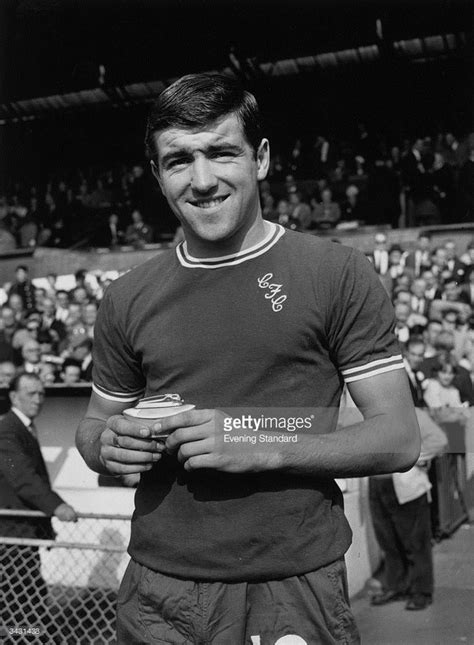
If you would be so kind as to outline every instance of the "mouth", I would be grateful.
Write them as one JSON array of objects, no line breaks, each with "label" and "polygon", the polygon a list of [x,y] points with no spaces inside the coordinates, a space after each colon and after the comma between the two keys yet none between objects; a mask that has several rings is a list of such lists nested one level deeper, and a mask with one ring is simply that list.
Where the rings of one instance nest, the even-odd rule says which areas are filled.
[{"label": "mouth", "polygon": [[193,206],[200,209],[207,210],[214,208],[216,208],[222,204],[230,195],[224,195],[226,196],[221,196],[210,199],[200,199],[190,200],[189,203]]}]

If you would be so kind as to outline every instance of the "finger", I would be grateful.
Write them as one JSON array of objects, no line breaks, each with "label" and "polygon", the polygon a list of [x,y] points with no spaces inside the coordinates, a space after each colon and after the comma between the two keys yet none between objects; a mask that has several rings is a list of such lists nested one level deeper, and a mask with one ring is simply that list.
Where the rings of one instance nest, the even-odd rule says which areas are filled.
[{"label": "finger", "polygon": [[182,463],[186,462],[186,461],[195,456],[205,455],[213,453],[214,442],[207,439],[205,440],[188,442],[181,445],[177,453],[177,459]]},{"label": "finger", "polygon": [[129,465],[111,461],[106,463],[107,471],[112,475],[124,475],[141,473],[149,471],[153,466],[153,464],[131,464]]},{"label": "finger", "polygon": [[155,426],[161,432],[173,431],[179,428],[194,426],[199,426],[212,420],[214,415],[214,411],[205,409],[199,410],[194,409],[185,412],[179,413],[175,415],[161,419]]},{"label": "finger", "polygon": [[164,442],[158,440],[148,439],[136,439],[131,437],[114,434],[113,446],[132,450],[154,452],[163,452],[165,448]]},{"label": "finger", "polygon": [[129,450],[124,448],[108,446],[104,446],[102,449],[102,455],[105,461],[110,461],[127,464],[135,463],[136,464],[153,463],[157,461],[161,458],[161,454],[156,452],[143,451]]},{"label": "finger", "polygon": [[171,433],[166,440],[165,446],[167,452],[175,452],[181,445],[188,443],[193,443],[201,441],[205,439],[211,438],[214,443],[214,437],[213,426],[209,423],[198,426],[180,428]]},{"label": "finger", "polygon": [[152,433],[151,429],[142,424],[138,421],[131,421],[120,415],[111,416],[107,421],[107,428],[119,435],[124,435],[139,438],[150,438]]}]

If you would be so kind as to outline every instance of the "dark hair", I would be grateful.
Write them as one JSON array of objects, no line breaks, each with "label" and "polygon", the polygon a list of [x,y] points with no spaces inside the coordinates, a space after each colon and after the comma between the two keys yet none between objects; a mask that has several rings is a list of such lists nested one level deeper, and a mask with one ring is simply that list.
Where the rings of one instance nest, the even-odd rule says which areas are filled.
[{"label": "dark hair", "polygon": [[20,382],[23,377],[37,382],[42,383],[41,379],[37,374],[33,373],[29,373],[24,371],[19,371],[13,378],[8,388],[8,392],[18,392],[20,386]]},{"label": "dark hair", "polygon": [[235,113],[242,126],[245,138],[256,154],[262,138],[262,133],[259,110],[255,97],[242,86],[235,78],[218,73],[187,74],[162,91],[154,103],[149,114],[145,138],[146,151],[150,160],[157,156],[154,144],[154,134],[169,128],[198,129],[231,113]]},{"label": "dark hair", "polygon": [[15,272],[16,272],[20,270],[25,271],[23,272],[27,273],[29,272],[29,268],[25,265],[18,265],[17,267],[16,265]]},{"label": "dark hair", "polygon": [[81,369],[81,362],[76,359],[72,358],[69,358],[65,359],[60,369],[64,372],[67,367],[72,366],[79,367],[77,368]]}]

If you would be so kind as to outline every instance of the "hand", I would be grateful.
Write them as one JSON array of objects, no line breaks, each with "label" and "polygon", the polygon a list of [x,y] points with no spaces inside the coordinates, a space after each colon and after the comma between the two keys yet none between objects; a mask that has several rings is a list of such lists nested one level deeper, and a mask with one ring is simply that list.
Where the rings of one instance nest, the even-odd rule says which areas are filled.
[{"label": "hand", "polygon": [[107,419],[106,428],[101,435],[100,460],[111,475],[128,475],[148,471],[161,458],[161,454],[164,450],[164,443],[151,439],[153,428],[148,428],[135,421],[130,421],[118,414]]},{"label": "hand", "polygon": [[279,463],[279,455],[274,446],[262,448],[256,441],[254,434],[255,443],[247,442],[236,443],[224,441],[224,419],[229,416],[218,410],[193,410],[160,420],[160,432],[171,431],[165,445],[167,453],[176,454],[178,461],[182,463],[187,471],[205,468],[231,473],[255,472],[277,468]]},{"label": "hand", "polygon": [[77,522],[77,515],[75,509],[69,505],[65,503],[61,503],[54,511],[54,516],[58,518],[59,520],[67,522]]}]

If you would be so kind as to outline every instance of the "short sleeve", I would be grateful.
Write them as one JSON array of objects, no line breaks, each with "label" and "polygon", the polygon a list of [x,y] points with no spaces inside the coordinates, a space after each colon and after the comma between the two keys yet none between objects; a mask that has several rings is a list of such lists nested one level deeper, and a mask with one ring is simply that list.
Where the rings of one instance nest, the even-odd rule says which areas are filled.
[{"label": "short sleeve", "polygon": [[335,363],[346,383],[350,383],[382,373],[404,368],[400,347],[394,333],[394,316],[393,307],[377,275],[367,259],[360,252],[352,250],[342,270],[338,274],[340,278],[338,282],[334,281],[330,313],[328,337],[330,350]]},{"label": "short sleeve", "polygon": [[145,381],[138,358],[135,354],[123,330],[124,321],[118,313],[109,289],[106,293],[100,305],[94,331],[92,388],[95,393],[108,400],[126,403],[134,401],[143,394],[145,387]]}]

